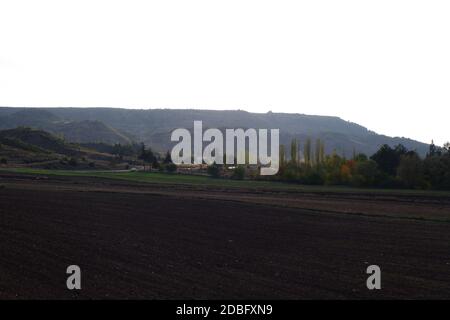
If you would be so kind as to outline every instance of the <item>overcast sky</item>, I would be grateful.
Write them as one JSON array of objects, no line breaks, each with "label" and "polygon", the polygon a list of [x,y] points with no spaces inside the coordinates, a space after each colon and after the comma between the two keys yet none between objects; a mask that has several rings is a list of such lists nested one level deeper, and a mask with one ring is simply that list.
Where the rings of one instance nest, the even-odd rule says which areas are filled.
[{"label": "overcast sky", "polygon": [[95,1],[39,1],[1,0],[0,5],[0,106],[56,107],[60,106],[83,107],[170,108],[239,109],[255,112],[280,112],[333,115],[361,124],[377,132],[393,136],[404,136],[427,142],[433,139],[440,144],[450,139],[448,120],[450,105],[450,1],[396,1],[335,1],[244,1],[194,1]]}]

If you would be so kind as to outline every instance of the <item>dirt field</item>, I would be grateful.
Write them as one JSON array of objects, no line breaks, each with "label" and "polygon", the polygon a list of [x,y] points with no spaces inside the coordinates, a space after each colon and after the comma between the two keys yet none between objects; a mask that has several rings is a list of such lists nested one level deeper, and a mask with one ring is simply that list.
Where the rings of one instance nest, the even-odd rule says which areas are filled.
[{"label": "dirt field", "polygon": [[[389,298],[450,298],[450,197],[355,194],[276,192],[239,189],[227,190],[197,186],[153,185],[94,178],[40,177],[0,173],[0,299],[86,298],[195,299],[234,299]],[[80,265],[82,272],[82,290],[75,292],[66,289],[66,267],[72,264]],[[366,267],[372,264],[380,265],[382,272],[382,290],[370,291],[366,289]]]}]

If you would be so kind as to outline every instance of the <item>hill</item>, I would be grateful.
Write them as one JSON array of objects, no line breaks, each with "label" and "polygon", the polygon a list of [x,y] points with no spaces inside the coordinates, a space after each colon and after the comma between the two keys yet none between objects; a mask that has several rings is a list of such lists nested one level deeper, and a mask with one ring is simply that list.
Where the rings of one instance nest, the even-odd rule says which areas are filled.
[{"label": "hill", "polygon": [[[63,135],[68,141],[85,142],[118,142],[123,143],[127,140],[143,141],[158,151],[165,151],[171,148],[170,135],[171,131],[177,128],[183,128],[192,129],[194,120],[202,120],[205,128],[276,128],[280,129],[280,143],[288,145],[292,138],[296,138],[303,142],[309,137],[314,140],[318,138],[322,139],[325,143],[327,154],[335,150],[339,153],[349,155],[354,151],[372,154],[384,143],[393,146],[400,143],[412,150],[416,150],[419,154],[424,155],[428,149],[428,145],[414,140],[402,137],[390,137],[378,134],[360,125],[343,120],[337,117],[308,115],[302,114],[269,113],[261,114],[237,110],[231,111],[155,109],[146,110],[107,108],[43,108],[39,109],[23,108],[0,108],[0,128],[10,128],[15,126],[19,123],[33,127],[38,127]],[[87,129],[75,129],[87,125]],[[33,114],[40,113],[36,117],[28,115]]]},{"label": "hill", "polygon": [[79,143],[102,143],[113,144],[117,143],[124,144],[130,144],[133,140],[126,135],[98,120],[84,120],[80,121],[73,121],[62,123],[56,123],[48,129],[63,136],[67,141]]},{"label": "hill", "polygon": [[81,143],[98,142],[112,144],[116,143],[127,144],[132,143],[133,139],[125,134],[116,129],[111,127],[100,121],[96,120],[87,120],[75,121],[62,117],[58,116],[51,112],[41,109],[20,109],[19,111],[11,113],[7,112],[0,112],[0,129],[9,129],[21,126],[45,130],[65,139],[70,142]]},{"label": "hill", "polygon": [[0,141],[4,144],[14,146],[13,141],[17,143],[16,147],[26,149],[35,150],[36,152],[51,153],[57,153],[69,155],[76,155],[79,151],[75,149],[76,146],[65,143],[63,140],[56,137],[47,132],[40,130],[32,129],[25,127],[19,127],[14,129],[0,131]]},{"label": "hill", "polygon": [[23,127],[5,130],[0,131],[0,159],[8,164],[50,168],[57,168],[76,167],[81,168],[86,167],[93,167],[96,165],[104,166],[101,162],[107,162],[114,158],[114,155],[99,152],[80,146],[81,145],[66,142],[62,139],[42,130]]}]

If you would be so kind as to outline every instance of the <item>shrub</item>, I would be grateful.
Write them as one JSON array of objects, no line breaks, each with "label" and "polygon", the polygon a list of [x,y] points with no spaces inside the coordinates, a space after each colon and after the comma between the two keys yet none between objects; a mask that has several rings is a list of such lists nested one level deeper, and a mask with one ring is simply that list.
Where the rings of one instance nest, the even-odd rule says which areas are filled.
[{"label": "shrub", "polygon": [[160,164],[156,158],[155,158],[153,162],[152,163],[152,168],[154,169],[158,169],[160,168]]},{"label": "shrub", "polygon": [[239,180],[243,180],[246,172],[245,167],[240,165],[241,166],[238,166],[234,169],[232,177],[235,179]]},{"label": "shrub", "polygon": [[298,172],[298,168],[295,163],[289,162],[286,166],[282,171],[281,173],[282,177],[283,180],[292,181],[298,180],[299,175]]},{"label": "shrub", "polygon": [[172,173],[176,171],[177,170],[177,166],[173,163],[170,163],[165,165],[165,170],[170,173]]},{"label": "shrub", "polygon": [[220,169],[219,165],[218,165],[214,162],[213,164],[208,166],[207,171],[208,174],[213,177],[216,178],[220,176]]},{"label": "shrub", "polygon": [[77,166],[78,164],[78,163],[77,159],[72,157],[68,162],[69,165],[72,166]]},{"label": "shrub", "polygon": [[317,170],[307,170],[303,175],[301,179],[301,183],[307,184],[310,185],[323,185],[324,183],[324,179],[321,173]]}]

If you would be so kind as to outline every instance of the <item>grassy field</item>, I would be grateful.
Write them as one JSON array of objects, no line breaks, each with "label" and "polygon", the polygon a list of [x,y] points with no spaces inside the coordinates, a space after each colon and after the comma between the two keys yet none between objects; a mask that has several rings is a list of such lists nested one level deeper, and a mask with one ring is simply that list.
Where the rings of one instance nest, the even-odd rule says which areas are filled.
[{"label": "grassy field", "polygon": [[232,188],[266,189],[305,192],[327,192],[350,193],[365,193],[388,194],[420,195],[433,196],[450,196],[450,192],[446,191],[410,190],[388,189],[370,189],[354,188],[343,186],[315,186],[285,183],[281,182],[271,181],[240,180],[222,179],[216,179],[205,176],[177,174],[157,173],[129,171],[125,172],[105,171],[48,170],[44,169],[20,168],[1,168],[0,171],[14,173],[40,175],[67,176],[93,177],[124,180],[136,182],[162,184],[173,184],[196,185]]}]

